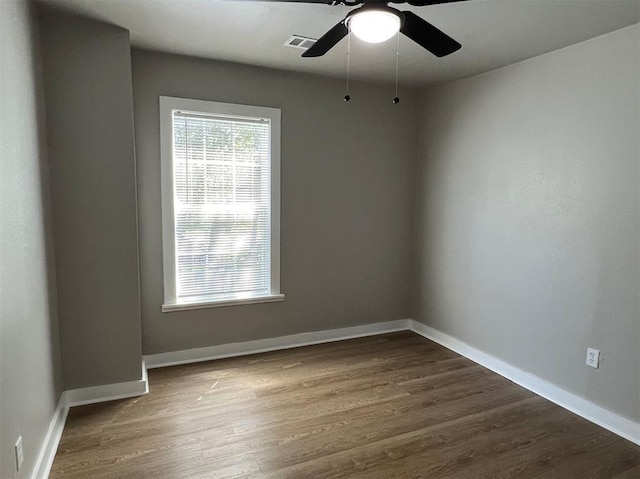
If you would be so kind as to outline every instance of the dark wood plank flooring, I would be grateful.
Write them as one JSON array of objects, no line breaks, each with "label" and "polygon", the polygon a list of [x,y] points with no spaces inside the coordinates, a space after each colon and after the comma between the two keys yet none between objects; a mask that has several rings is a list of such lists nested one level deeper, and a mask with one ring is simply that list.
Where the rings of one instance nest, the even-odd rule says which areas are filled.
[{"label": "dark wood plank flooring", "polygon": [[50,478],[232,478],[236,479],[321,478],[385,479],[392,478],[608,478],[640,478],[640,448],[446,349],[411,332],[402,332],[236,358],[150,370],[150,395],[71,409]]}]

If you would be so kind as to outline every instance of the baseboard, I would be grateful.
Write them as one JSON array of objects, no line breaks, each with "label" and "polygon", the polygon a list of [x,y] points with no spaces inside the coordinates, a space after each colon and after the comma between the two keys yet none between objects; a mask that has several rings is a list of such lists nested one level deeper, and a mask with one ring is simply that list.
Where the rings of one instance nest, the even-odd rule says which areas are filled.
[{"label": "baseboard", "polygon": [[139,380],[117,383],[75,389],[64,391],[63,396],[66,404],[70,407],[90,404],[140,396],[148,393],[149,389],[146,364],[145,366],[143,359],[142,370],[142,378]]},{"label": "baseboard", "polygon": [[522,370],[477,349],[455,338],[414,320],[408,320],[409,328],[416,333],[441,345],[493,371],[519,385],[600,426],[640,446],[640,423],[631,420],[595,404],[563,389],[537,376]]},{"label": "baseboard", "polygon": [[69,408],[64,399],[64,394],[62,394],[50,423],[48,430],[40,450],[31,479],[47,479],[52,466],[63,431]]},{"label": "baseboard", "polygon": [[253,354],[271,351],[287,349],[323,343],[369,336],[409,329],[409,320],[395,320],[352,327],[303,333],[264,339],[226,344],[207,347],[148,355],[144,356],[147,368],[156,368],[205,361]]}]

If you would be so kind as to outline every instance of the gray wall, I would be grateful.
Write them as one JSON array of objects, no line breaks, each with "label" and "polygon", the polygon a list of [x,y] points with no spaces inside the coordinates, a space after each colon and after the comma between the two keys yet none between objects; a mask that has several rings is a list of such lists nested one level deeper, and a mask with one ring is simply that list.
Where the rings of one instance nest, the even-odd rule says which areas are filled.
[{"label": "gray wall", "polygon": [[139,302],[135,176],[130,49],[128,32],[119,28],[69,17],[45,17],[42,21],[43,52],[47,109],[48,140],[51,169],[61,342],[65,389],[135,380],[141,378],[141,332]]},{"label": "gray wall", "polygon": [[[402,92],[402,103],[393,106],[394,88],[353,83],[350,104],[343,103],[344,82],[297,74],[177,56],[133,50],[134,103],[139,197],[143,334],[144,354],[154,353],[407,318],[417,145],[417,107],[415,91]],[[165,313],[160,310],[163,301],[158,97],[162,95],[282,108],[282,169],[281,288],[286,297],[285,302]]]},{"label": "gray wall", "polygon": [[[21,0],[2,0],[0,4],[0,383],[0,478],[30,477],[61,393],[60,357],[57,333],[55,268],[51,227],[42,84],[39,79],[39,57],[37,32],[28,3]],[[20,434],[23,438],[25,459],[20,474],[15,473],[14,444]]]},{"label": "gray wall", "polygon": [[[419,165],[415,282],[412,311],[414,318],[576,394],[637,421],[640,417],[640,220],[639,216],[640,114],[640,26],[636,25],[577,45],[483,75],[427,90],[423,100],[422,149]],[[588,345],[602,350],[602,365],[598,371],[584,365]]]}]

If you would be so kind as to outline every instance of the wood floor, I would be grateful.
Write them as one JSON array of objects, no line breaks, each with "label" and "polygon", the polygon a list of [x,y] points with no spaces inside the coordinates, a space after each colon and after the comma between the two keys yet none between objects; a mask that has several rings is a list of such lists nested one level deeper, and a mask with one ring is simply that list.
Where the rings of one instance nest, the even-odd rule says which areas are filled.
[{"label": "wood floor", "polygon": [[356,479],[399,478],[640,478],[640,448],[440,346],[408,331],[302,348],[148,371],[151,393],[143,397],[71,409],[51,474],[51,478],[258,478],[352,478]]}]

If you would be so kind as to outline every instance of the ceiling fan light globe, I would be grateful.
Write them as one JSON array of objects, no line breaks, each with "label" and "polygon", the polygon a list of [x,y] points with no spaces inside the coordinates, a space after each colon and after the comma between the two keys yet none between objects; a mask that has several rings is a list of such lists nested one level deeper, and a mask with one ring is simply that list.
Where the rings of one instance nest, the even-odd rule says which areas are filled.
[{"label": "ceiling fan light globe", "polygon": [[355,36],[364,41],[370,43],[381,43],[393,37],[399,31],[401,24],[399,16],[391,12],[379,10],[369,10],[356,13],[349,20],[349,27]]}]

